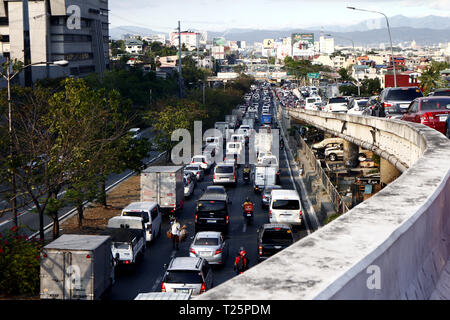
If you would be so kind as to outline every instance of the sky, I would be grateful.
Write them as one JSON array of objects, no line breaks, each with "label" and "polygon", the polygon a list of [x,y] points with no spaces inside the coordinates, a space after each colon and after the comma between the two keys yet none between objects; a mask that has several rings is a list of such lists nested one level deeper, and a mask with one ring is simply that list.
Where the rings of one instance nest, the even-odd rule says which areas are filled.
[{"label": "sky", "polygon": [[110,18],[111,27],[126,26],[135,26],[147,28],[159,31],[169,32],[176,29],[180,20],[182,29],[191,29],[213,31],[221,31],[233,28],[268,29],[301,28],[334,25],[346,26],[356,24],[362,21],[380,18],[379,14],[349,10],[347,6],[370,10],[381,11],[388,16],[403,15],[409,17],[419,17],[434,15],[450,17],[450,0],[157,0],[109,0]]}]

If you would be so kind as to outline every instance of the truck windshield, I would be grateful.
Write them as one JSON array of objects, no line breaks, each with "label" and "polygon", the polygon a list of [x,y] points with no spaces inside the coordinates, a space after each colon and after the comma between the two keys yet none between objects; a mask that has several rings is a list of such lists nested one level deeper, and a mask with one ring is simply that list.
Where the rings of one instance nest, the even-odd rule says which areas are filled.
[{"label": "truck windshield", "polygon": [[277,199],[279,200],[274,200],[272,205],[272,209],[287,210],[296,210],[300,209],[300,204],[298,200],[291,200]]},{"label": "truck windshield", "polygon": [[293,243],[293,239],[291,231],[289,229],[285,229],[281,228],[280,230],[270,229],[266,229],[263,234],[262,238],[262,242],[265,244],[289,244]]},{"label": "truck windshield", "polygon": [[171,271],[167,271],[165,279],[164,282],[169,283],[187,283],[191,284],[196,283],[203,283],[203,279],[200,272],[195,270],[175,270]]}]

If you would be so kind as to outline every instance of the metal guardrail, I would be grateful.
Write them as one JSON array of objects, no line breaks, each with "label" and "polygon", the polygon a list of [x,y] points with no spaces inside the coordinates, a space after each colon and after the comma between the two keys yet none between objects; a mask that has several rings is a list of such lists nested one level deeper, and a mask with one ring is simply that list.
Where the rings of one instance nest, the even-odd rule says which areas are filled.
[{"label": "metal guardrail", "polygon": [[344,213],[350,210],[343,200],[342,196],[334,185],[329,178],[326,172],[322,167],[320,161],[316,159],[314,152],[311,149],[306,143],[297,131],[295,131],[296,140],[300,142],[300,148],[305,152],[307,160],[309,161],[314,170],[314,173],[318,175],[322,185],[326,191],[330,198],[335,208],[337,213]]}]

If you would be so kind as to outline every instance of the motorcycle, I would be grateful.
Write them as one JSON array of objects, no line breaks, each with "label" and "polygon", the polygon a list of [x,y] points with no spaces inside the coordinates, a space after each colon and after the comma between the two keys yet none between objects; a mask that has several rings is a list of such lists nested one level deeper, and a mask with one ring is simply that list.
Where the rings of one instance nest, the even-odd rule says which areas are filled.
[{"label": "motorcycle", "polygon": [[244,218],[247,224],[247,225],[251,224],[251,223],[253,219],[253,212],[254,208],[253,204],[245,204],[243,208],[243,212]]},{"label": "motorcycle", "polygon": [[250,181],[250,173],[245,173],[244,171],[243,175],[243,179],[246,184],[248,184]]}]

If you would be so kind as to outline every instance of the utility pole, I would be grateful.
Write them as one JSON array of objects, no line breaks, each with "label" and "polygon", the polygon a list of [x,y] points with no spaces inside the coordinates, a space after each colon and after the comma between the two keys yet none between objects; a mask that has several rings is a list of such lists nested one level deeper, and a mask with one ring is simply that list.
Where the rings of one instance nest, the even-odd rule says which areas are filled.
[{"label": "utility pole", "polygon": [[[23,20],[23,25],[24,47],[24,65],[31,65],[31,55],[30,40],[29,19],[28,0],[22,0]],[[24,83],[26,87],[30,87],[32,84],[32,69],[31,67],[24,70]]]},{"label": "utility pole", "polygon": [[181,32],[180,21],[178,21],[178,26],[179,44],[179,65],[178,69],[179,79],[179,94],[180,100],[183,96],[183,90],[182,86],[183,82],[182,75],[182,68],[181,47],[182,46],[181,41]]}]

